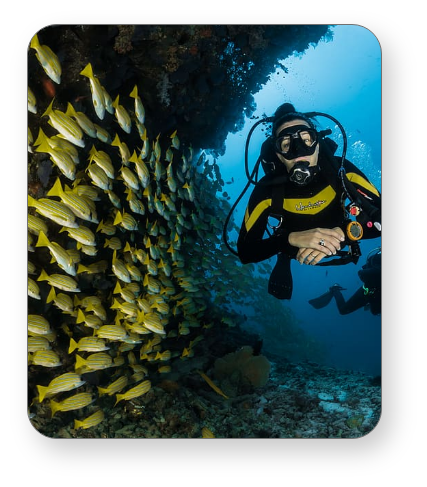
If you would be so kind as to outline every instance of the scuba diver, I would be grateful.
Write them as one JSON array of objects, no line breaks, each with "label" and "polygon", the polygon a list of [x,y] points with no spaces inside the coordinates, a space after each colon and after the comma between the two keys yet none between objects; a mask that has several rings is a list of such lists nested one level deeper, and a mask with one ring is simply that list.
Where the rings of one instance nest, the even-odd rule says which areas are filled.
[{"label": "scuba diver", "polygon": [[363,284],[346,302],[341,292],[344,288],[337,284],[332,285],[327,292],[320,296],[308,301],[316,309],[320,309],[328,305],[334,296],[340,315],[349,314],[363,307],[369,308],[373,315],[377,315],[381,313],[381,249],[377,248],[370,252],[366,262],[359,271],[358,274]]},{"label": "scuba diver", "polygon": [[[249,182],[232,209],[224,227],[224,238],[227,245],[226,228],[232,212],[251,183],[256,185],[251,195],[237,241],[237,254],[243,264],[263,261],[277,254],[277,262],[270,277],[268,292],[279,299],[291,299],[293,285],[290,261],[295,258],[300,264],[315,265],[334,265],[356,263],[360,255],[358,240],[381,237],[381,198],[379,192],[359,169],[345,158],[347,141],[343,127],[335,118],[320,112],[298,113],[292,104],[286,103],[278,107],[274,116],[258,121],[252,128],[246,143],[246,171]],[[249,140],[254,128],[261,122],[272,122],[272,133],[262,145],[260,156],[253,172],[249,174],[247,160]],[[325,116],[337,124],[343,135],[343,153],[341,157],[333,156],[338,144],[325,136],[331,134],[331,130],[318,131],[313,121],[316,116]],[[266,176],[257,181],[253,181],[261,161]],[[348,251],[343,250],[347,245]]]}]

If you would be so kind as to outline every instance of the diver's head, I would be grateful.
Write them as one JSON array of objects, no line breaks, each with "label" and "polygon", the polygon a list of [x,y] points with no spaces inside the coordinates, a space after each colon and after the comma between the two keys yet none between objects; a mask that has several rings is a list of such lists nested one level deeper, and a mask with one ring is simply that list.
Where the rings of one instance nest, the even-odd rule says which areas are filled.
[{"label": "diver's head", "polygon": [[286,103],[278,108],[274,116],[272,138],[274,149],[279,160],[284,164],[289,175],[289,180],[301,187],[309,183],[319,171],[318,161],[319,153],[318,134],[311,120],[304,115],[295,111],[293,105]]}]

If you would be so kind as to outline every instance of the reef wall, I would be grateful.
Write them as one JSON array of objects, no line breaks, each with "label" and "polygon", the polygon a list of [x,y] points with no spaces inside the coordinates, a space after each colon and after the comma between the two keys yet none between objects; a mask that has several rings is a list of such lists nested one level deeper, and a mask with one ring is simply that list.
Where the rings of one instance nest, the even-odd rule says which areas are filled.
[{"label": "reef wall", "polygon": [[[181,141],[193,144],[195,149],[210,149],[220,154],[224,153],[224,142],[228,133],[236,131],[242,123],[244,115],[250,116],[254,111],[253,96],[268,79],[269,75],[283,59],[295,52],[302,53],[311,44],[315,44],[323,37],[331,36],[328,25],[103,25],[49,26],[38,33],[41,42],[47,44],[67,67],[61,83],[62,88],[57,101],[69,101],[69,93],[73,94],[79,110],[78,99],[86,94],[86,85],[79,75],[80,71],[89,61],[108,92],[113,96],[117,93],[130,91],[135,84],[139,84],[141,97],[147,112],[149,137],[178,128]],[[33,70],[34,56],[30,56],[30,77]]]}]

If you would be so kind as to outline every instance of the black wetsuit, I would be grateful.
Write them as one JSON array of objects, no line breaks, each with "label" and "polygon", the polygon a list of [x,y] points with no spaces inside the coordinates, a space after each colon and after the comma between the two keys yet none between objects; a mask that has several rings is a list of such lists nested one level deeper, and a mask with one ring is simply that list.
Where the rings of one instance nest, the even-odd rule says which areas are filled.
[{"label": "black wetsuit", "polygon": [[[237,245],[239,257],[242,263],[259,262],[281,253],[293,258],[297,256],[298,248],[288,244],[289,233],[317,228],[329,228],[340,227],[345,234],[346,223],[341,203],[342,187],[335,170],[330,169],[330,164],[323,162],[320,151],[319,160],[320,173],[306,186],[298,186],[288,181],[283,182],[283,204],[281,210],[283,221],[279,230],[266,235],[267,223],[272,207],[274,184],[268,184],[275,180],[273,176],[268,175],[261,179],[254,189],[249,201],[239,235]],[[350,162],[346,160],[345,168],[348,179],[352,182],[361,198],[367,198],[370,204],[379,209],[381,199],[379,193],[362,172]],[[377,228],[364,224],[363,229],[363,238],[373,238],[380,237],[381,233]],[[334,156],[338,167],[341,159]],[[342,246],[348,245],[349,241],[345,241]]]}]

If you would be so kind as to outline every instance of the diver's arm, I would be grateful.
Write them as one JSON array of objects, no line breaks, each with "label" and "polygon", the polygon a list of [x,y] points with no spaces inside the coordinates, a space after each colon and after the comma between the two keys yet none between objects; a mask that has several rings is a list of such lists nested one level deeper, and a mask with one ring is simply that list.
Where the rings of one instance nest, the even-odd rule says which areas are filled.
[{"label": "diver's arm", "polygon": [[266,232],[269,213],[271,206],[271,196],[266,186],[259,185],[255,187],[248,204],[237,242],[237,248],[239,257],[242,263],[246,263],[259,262],[270,258],[280,252],[288,253],[292,253],[291,257],[295,257],[297,249],[290,246],[288,239],[289,231],[282,230],[266,237]]},{"label": "diver's arm", "polygon": [[284,251],[287,246],[290,247],[287,241],[288,233],[277,234],[264,238],[267,221],[267,217],[262,214],[248,232],[244,221],[243,223],[238,237],[237,246],[238,254],[242,264],[258,262],[268,259],[277,254]]}]

